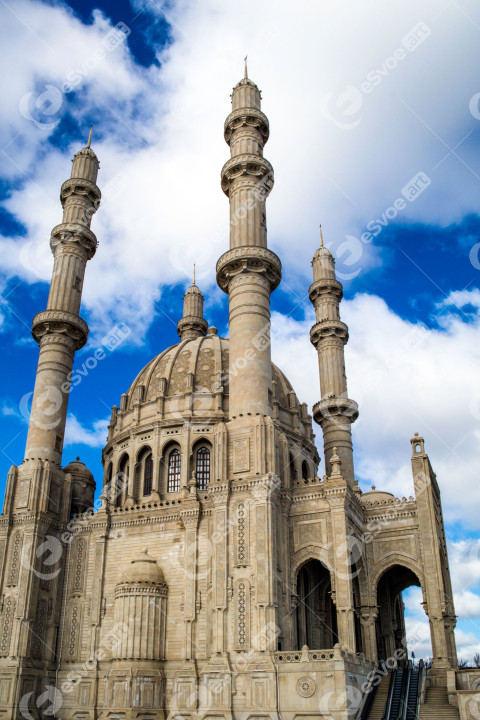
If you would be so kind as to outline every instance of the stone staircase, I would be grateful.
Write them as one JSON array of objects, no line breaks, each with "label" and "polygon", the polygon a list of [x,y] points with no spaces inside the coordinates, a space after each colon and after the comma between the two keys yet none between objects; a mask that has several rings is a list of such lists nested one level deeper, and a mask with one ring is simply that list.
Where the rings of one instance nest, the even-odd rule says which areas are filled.
[{"label": "stone staircase", "polygon": [[459,709],[453,706],[448,703],[447,689],[444,687],[427,687],[425,695],[425,703],[420,707],[419,720],[460,720]]},{"label": "stone staircase", "polygon": [[368,716],[368,720],[381,720],[384,713],[389,689],[390,679],[390,673],[382,677],[381,681],[377,687],[373,703]]}]

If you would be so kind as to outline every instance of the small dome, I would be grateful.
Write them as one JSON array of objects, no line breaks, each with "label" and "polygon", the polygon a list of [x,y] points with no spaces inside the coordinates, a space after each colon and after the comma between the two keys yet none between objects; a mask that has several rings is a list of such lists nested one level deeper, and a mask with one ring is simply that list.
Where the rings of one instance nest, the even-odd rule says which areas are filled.
[{"label": "small dome", "polygon": [[324,246],[322,246],[316,250],[313,257],[313,260],[320,257],[333,257],[330,251]]},{"label": "small dome", "polygon": [[77,455],[76,459],[63,468],[64,472],[74,474],[77,476],[81,476],[86,481],[94,481],[93,475],[90,470],[86,467],[84,463],[80,461],[80,459]]},{"label": "small dome", "polygon": [[385,491],[381,491],[374,489],[373,490],[363,493],[361,499],[361,503],[373,503],[381,505],[389,504],[395,499],[394,495],[390,493]]},{"label": "small dome", "polygon": [[87,155],[98,160],[98,159],[95,153],[89,146],[83,148],[76,153],[75,152],[75,157],[76,157],[80,155]]},{"label": "small dome", "polygon": [[132,560],[123,572],[119,584],[129,583],[130,584],[156,584],[160,585],[165,584],[164,575],[156,560],[148,555],[148,551],[144,550],[136,559]]}]

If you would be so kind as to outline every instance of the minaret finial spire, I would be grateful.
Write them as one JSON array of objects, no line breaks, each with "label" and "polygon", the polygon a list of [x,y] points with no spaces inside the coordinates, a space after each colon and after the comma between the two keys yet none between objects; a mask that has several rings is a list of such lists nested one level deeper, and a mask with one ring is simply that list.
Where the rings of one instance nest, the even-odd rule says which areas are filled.
[{"label": "minaret finial spire", "polygon": [[93,123],[91,123],[91,125],[88,140],[87,144],[87,148],[90,148],[91,144],[93,128]]},{"label": "minaret finial spire", "polygon": [[245,64],[244,75],[244,79],[248,79],[247,61],[247,54],[244,59]]},{"label": "minaret finial spire", "polygon": [[320,247],[324,248],[323,236],[322,232],[322,228],[321,223],[319,227],[320,229]]},{"label": "minaret finial spire", "polygon": [[193,280],[192,284],[194,287],[196,283],[195,282],[195,264],[194,262],[193,269]]}]

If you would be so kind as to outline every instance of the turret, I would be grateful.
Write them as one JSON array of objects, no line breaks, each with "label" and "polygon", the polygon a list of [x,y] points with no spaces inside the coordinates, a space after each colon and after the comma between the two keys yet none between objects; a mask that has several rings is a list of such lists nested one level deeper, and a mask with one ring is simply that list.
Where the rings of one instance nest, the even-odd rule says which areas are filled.
[{"label": "turret", "polygon": [[245,77],[234,87],[232,95],[232,111],[225,121],[224,137],[231,150],[231,158],[222,168],[221,185],[230,202],[230,249],[217,262],[217,283],[229,296],[230,380],[230,418],[248,414],[272,415],[271,401],[270,294],[279,284],[281,277],[281,263],[277,256],[267,248],[265,201],[273,186],[273,168],[263,156],[263,148],[269,136],[269,123],[261,108],[261,95],[257,85],[250,80],[245,65]]},{"label": "turret", "polygon": [[91,218],[98,208],[101,194],[96,184],[99,162],[91,147],[91,130],[87,146],[75,154],[70,178],[62,185],[60,197],[63,208],[63,222],[52,230],[50,245],[54,258],[54,265],[47,308],[33,319],[32,334],[40,347],[39,357],[25,455],[25,460],[49,460],[56,466],[60,467],[70,386],[70,377],[75,352],[87,342],[88,326],[79,316],[80,304],[86,264],[95,254],[97,243],[96,237],[90,229]]},{"label": "turret", "polygon": [[358,405],[348,398],[345,368],[344,347],[348,340],[348,327],[340,320],[339,305],[343,295],[342,284],[336,280],[334,258],[328,249],[324,247],[322,233],[320,227],[320,248],[316,251],[312,261],[314,282],[309,289],[309,297],[315,309],[316,323],[311,329],[310,338],[318,353],[321,399],[313,408],[314,419],[321,426],[324,440],[324,452],[327,475],[331,474],[331,460],[335,447],[342,464],[342,474],[349,483],[354,484],[354,474],[351,426],[358,416]]},{"label": "turret", "polygon": [[193,282],[186,292],[183,299],[183,317],[178,321],[177,328],[177,332],[182,341],[187,340],[192,340],[206,335],[208,326],[207,322],[203,317],[203,308],[204,298],[200,290],[195,283],[195,269],[194,271]]}]

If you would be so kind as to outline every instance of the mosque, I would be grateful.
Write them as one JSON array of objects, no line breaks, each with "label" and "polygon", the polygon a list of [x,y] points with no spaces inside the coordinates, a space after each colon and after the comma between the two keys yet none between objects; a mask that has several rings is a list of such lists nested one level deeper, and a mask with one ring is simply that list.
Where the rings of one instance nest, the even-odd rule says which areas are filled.
[{"label": "mosque", "polygon": [[143,368],[112,410],[103,457],[103,490],[94,511],[95,478],[78,458],[64,466],[62,456],[69,387],[75,352],[85,345],[89,328],[79,314],[86,263],[95,256],[97,240],[89,225],[101,199],[96,177],[100,163],[90,143],[74,155],[71,177],[61,185],[62,222],[50,234],[54,265],[47,307],[33,318],[32,333],[40,348],[24,461],[10,469],[0,526],[0,719],[53,717],[80,720],[300,720],[352,718],[362,704],[378,661],[407,656],[402,591],[413,584],[421,588],[431,634],[433,660],[428,683],[448,693],[453,716],[457,662],[454,635],[455,619],[439,488],[421,436],[410,439],[415,498],[399,498],[375,488],[363,494],[355,478],[351,426],[358,416],[358,405],[348,397],[344,357],[349,328],[339,319],[343,285],[336,279],[334,257],[322,243],[313,258],[313,280],[308,292],[317,317],[309,335],[319,363],[320,399],[312,413],[323,434],[323,467],[315,445],[311,415],[280,368],[271,361],[270,296],[282,279],[281,261],[267,246],[266,200],[274,184],[273,169],[262,153],[270,131],[258,87],[245,73],[232,92],[232,108],[223,128],[231,156],[221,170],[221,186],[230,203],[230,246],[215,265],[218,285],[229,297],[229,338],[222,338],[203,316],[203,294],[194,281],[185,294],[176,344],[163,350]]}]

